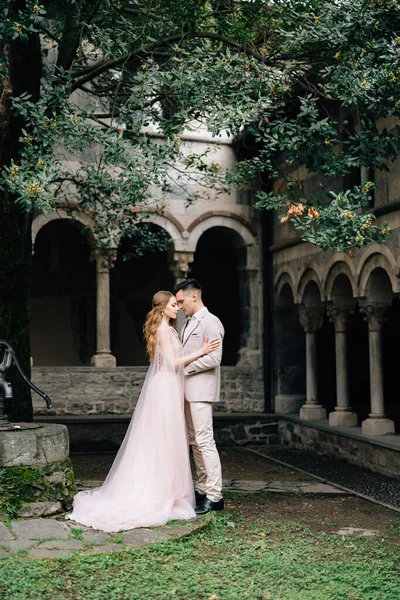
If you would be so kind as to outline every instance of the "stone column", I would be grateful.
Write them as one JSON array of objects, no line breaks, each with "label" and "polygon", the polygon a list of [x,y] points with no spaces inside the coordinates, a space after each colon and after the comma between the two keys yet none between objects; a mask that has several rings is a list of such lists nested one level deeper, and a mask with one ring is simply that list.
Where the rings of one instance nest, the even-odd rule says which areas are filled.
[{"label": "stone column", "polygon": [[95,367],[116,367],[116,358],[111,354],[110,343],[110,269],[116,257],[115,251],[107,251],[95,250],[94,257],[96,261],[97,283],[96,314],[96,353],[91,359],[91,365]]},{"label": "stone column", "polygon": [[347,342],[347,320],[351,310],[332,307],[328,312],[331,320],[334,324],[335,332],[336,377],[337,399],[337,405],[332,413],[329,414],[329,425],[333,426],[352,427],[357,426],[358,421],[357,414],[351,411],[349,394],[348,377]]},{"label": "stone column", "polygon": [[318,402],[317,383],[317,332],[323,323],[323,314],[321,309],[317,307],[307,307],[301,304],[299,307],[299,318],[306,335],[306,403],[300,408],[300,418],[306,420],[327,419],[326,409]]},{"label": "stone column", "polygon": [[185,251],[177,251],[174,255],[173,259],[169,266],[169,270],[173,273],[175,280],[175,284],[177,284],[183,280],[189,277],[190,268],[194,260],[194,253]]},{"label": "stone column", "polygon": [[378,436],[390,434],[394,433],[395,429],[394,422],[386,417],[384,410],[383,375],[382,352],[382,341],[381,336],[382,326],[384,322],[384,314],[388,307],[385,305],[364,305],[359,309],[366,315],[365,319],[368,323],[369,337],[370,390],[371,400],[371,412],[368,418],[362,422],[362,433],[365,435]]}]

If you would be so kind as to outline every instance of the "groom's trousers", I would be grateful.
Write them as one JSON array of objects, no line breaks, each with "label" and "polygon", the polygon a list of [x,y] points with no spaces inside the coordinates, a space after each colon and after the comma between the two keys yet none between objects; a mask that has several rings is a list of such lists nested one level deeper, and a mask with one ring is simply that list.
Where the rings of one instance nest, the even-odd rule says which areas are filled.
[{"label": "groom's trousers", "polygon": [[191,402],[185,401],[185,413],[188,432],[189,442],[192,448],[196,471],[196,490],[201,494],[206,494],[211,501],[216,502],[222,498],[222,476],[220,460],[214,439],[212,411],[213,409],[213,403],[209,402]]}]

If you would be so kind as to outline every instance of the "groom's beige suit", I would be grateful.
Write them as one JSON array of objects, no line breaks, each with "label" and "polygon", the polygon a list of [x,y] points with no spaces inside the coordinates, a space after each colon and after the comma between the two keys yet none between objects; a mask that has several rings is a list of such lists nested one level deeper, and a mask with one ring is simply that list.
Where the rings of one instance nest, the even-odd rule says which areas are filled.
[{"label": "groom's beige suit", "polygon": [[218,338],[222,344],[218,349],[192,362],[185,367],[185,412],[188,430],[189,442],[192,447],[196,470],[196,490],[201,494],[206,494],[211,501],[216,502],[222,498],[222,478],[220,461],[214,439],[212,413],[213,403],[219,401],[220,389],[220,367],[222,356],[222,346],[224,331],[221,321],[204,307],[184,322],[181,328],[181,338],[185,356],[200,350],[204,341]]}]

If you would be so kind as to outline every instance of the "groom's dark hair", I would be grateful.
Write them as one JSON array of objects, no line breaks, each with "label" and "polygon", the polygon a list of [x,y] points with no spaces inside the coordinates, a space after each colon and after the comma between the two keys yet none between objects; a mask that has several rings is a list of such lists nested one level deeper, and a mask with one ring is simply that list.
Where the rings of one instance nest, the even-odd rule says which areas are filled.
[{"label": "groom's dark hair", "polygon": [[198,291],[201,295],[202,290],[201,286],[197,280],[193,278],[189,278],[182,281],[175,286],[174,287],[172,291],[172,292],[175,296],[177,292],[181,290],[185,292],[188,291]]}]

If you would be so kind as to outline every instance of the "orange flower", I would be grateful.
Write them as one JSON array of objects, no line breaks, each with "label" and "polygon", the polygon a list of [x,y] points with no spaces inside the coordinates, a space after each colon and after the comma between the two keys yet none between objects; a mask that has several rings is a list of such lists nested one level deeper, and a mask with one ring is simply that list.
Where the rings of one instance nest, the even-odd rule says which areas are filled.
[{"label": "orange flower", "polygon": [[319,217],[319,212],[313,207],[309,207],[308,210],[308,216],[310,217],[314,217],[316,219],[320,218]]}]

